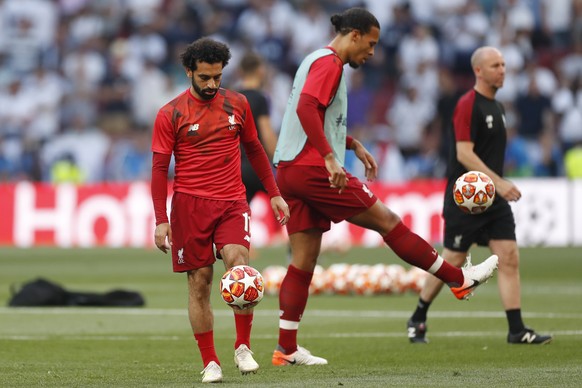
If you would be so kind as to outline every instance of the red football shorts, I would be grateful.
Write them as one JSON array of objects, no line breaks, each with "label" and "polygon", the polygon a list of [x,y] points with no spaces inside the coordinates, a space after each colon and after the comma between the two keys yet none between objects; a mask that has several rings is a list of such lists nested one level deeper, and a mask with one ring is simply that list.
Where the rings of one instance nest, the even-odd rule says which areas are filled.
[{"label": "red football shorts", "polygon": [[337,188],[330,188],[329,174],[324,166],[285,166],[278,168],[276,176],[278,185],[283,197],[290,207],[291,216],[287,225],[288,235],[309,229],[316,228],[326,231],[330,229],[331,222],[337,223],[365,211],[377,202],[377,197],[357,178],[347,172],[348,184],[340,195]]},{"label": "red football shorts", "polygon": [[230,201],[205,199],[178,192],[175,192],[172,199],[172,208],[170,218],[170,222],[172,230],[172,259],[174,272],[183,272],[211,265],[216,261],[213,245],[218,253],[226,244],[236,244],[244,246],[249,250],[250,244],[250,222],[251,210],[246,200],[236,200]]}]

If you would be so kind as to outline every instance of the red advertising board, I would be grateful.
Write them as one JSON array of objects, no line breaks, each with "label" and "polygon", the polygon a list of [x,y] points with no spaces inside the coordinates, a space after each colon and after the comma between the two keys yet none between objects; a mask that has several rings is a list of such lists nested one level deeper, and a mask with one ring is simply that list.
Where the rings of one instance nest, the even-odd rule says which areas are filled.
[{"label": "red advertising board", "polygon": [[[153,246],[154,218],[150,194],[149,182],[140,182],[78,186],[68,185],[56,186],[22,182],[14,184],[0,184],[0,246],[27,247],[41,245],[65,247],[90,247],[94,246],[127,247],[140,247]],[[511,203],[515,217],[517,241],[520,246],[582,246],[582,180],[574,181],[563,178],[551,179],[513,179],[523,194],[519,202]],[[443,198],[444,180],[428,180],[397,185],[369,184],[370,189],[415,232],[433,244],[439,244],[442,239],[442,224],[441,213]],[[286,238],[285,228],[280,228],[275,221],[267,198],[260,196],[251,202],[252,216],[251,229],[253,245],[257,247],[283,243]],[[379,246],[384,243],[377,233],[343,222],[333,225],[330,231],[324,235],[324,245],[350,245]]]},{"label": "red advertising board", "polygon": [[[153,245],[154,218],[148,182],[137,182],[122,184],[108,184],[77,186],[71,185],[50,185],[22,183],[0,185],[0,245],[5,245],[26,247],[40,245],[67,247],[112,246],[142,247]],[[444,181],[424,181],[392,186],[377,184],[368,185],[372,191],[420,235],[432,242],[439,242],[442,234],[442,224],[440,216]],[[279,243],[286,238],[285,230],[277,225],[273,217],[267,198],[259,195],[252,203],[252,237],[255,247]],[[382,240],[376,233],[343,223],[334,226],[328,234],[329,238],[347,241],[355,245],[373,246],[382,244]]]}]

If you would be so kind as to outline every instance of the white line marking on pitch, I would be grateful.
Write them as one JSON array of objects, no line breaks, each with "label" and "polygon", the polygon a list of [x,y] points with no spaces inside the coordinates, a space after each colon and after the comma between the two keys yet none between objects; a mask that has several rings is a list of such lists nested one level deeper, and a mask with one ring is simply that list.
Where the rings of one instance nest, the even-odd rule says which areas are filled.
[{"label": "white line marking on pitch", "polygon": [[[20,314],[41,315],[96,315],[145,316],[187,316],[187,309],[168,309],[128,308],[124,309],[114,308],[52,308],[48,307],[36,308],[14,308],[0,307],[0,315],[16,315]],[[354,317],[361,318],[383,318],[406,319],[410,317],[412,311],[350,310],[309,310],[303,315],[307,318],[312,316],[317,317],[346,318]],[[431,319],[438,318],[505,318],[505,313],[501,311],[430,311]],[[521,314],[526,318],[537,318],[582,319],[582,313],[525,312]],[[278,310],[255,309],[254,316],[279,316]],[[213,311],[216,316],[232,316],[232,310],[217,309]]]},{"label": "white line marking on pitch", "polygon": [[[113,341],[182,341],[189,336],[113,336],[105,335],[101,336],[91,335],[86,336],[72,335],[54,335],[49,336],[45,335],[0,335],[0,340],[29,341],[61,340],[86,341],[100,341],[104,340]],[[370,333],[331,333],[322,335],[320,334],[302,334],[303,338],[321,339],[322,338],[340,338],[344,339],[355,338],[405,338],[407,333],[400,331],[398,332]],[[458,331],[451,331],[447,332],[432,332],[430,337],[483,337],[504,336],[507,332],[495,331],[468,331],[464,332]],[[566,336],[578,336],[582,335],[582,330],[572,330],[570,331],[558,331],[552,332],[553,335],[561,337]],[[274,340],[278,339],[277,335],[253,335],[253,339]]]}]

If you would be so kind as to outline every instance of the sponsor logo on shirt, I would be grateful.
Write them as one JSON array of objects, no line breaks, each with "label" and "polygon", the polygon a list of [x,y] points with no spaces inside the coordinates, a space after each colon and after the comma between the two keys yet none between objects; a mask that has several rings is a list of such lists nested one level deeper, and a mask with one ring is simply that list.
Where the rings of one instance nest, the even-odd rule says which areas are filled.
[{"label": "sponsor logo on shirt", "polygon": [[487,115],[485,119],[487,127],[490,129],[493,128],[493,116],[491,115]]},{"label": "sponsor logo on shirt", "polygon": [[190,124],[187,134],[187,136],[197,136],[199,135],[197,131],[199,130],[199,124],[192,124],[191,126]]}]

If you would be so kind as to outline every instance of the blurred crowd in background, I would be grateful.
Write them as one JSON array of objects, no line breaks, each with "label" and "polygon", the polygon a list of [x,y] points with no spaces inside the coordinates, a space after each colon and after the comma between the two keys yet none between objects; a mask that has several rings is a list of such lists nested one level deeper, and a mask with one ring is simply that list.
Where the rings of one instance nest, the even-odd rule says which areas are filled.
[{"label": "blurred crowd in background", "polygon": [[[349,92],[348,131],[368,146],[380,165],[379,179],[386,183],[444,176],[453,110],[459,96],[474,85],[470,54],[481,45],[498,46],[506,60],[506,80],[497,97],[505,105],[508,134],[506,176],[582,176],[582,0],[173,0],[0,0],[0,182],[29,181],[90,183],[149,180],[151,160],[150,143],[151,129],[159,107],[190,86],[177,56],[187,44],[205,35],[230,44],[233,58],[225,69],[223,87],[238,89],[237,64],[248,50],[262,55],[268,66],[263,89],[270,101],[272,125],[278,132],[295,70],[306,54],[329,43],[333,36],[329,16],[352,6],[364,6],[376,15],[382,27],[381,40],[373,58],[357,71],[345,66]],[[346,165],[356,176],[362,174],[359,162],[350,157]]]}]

